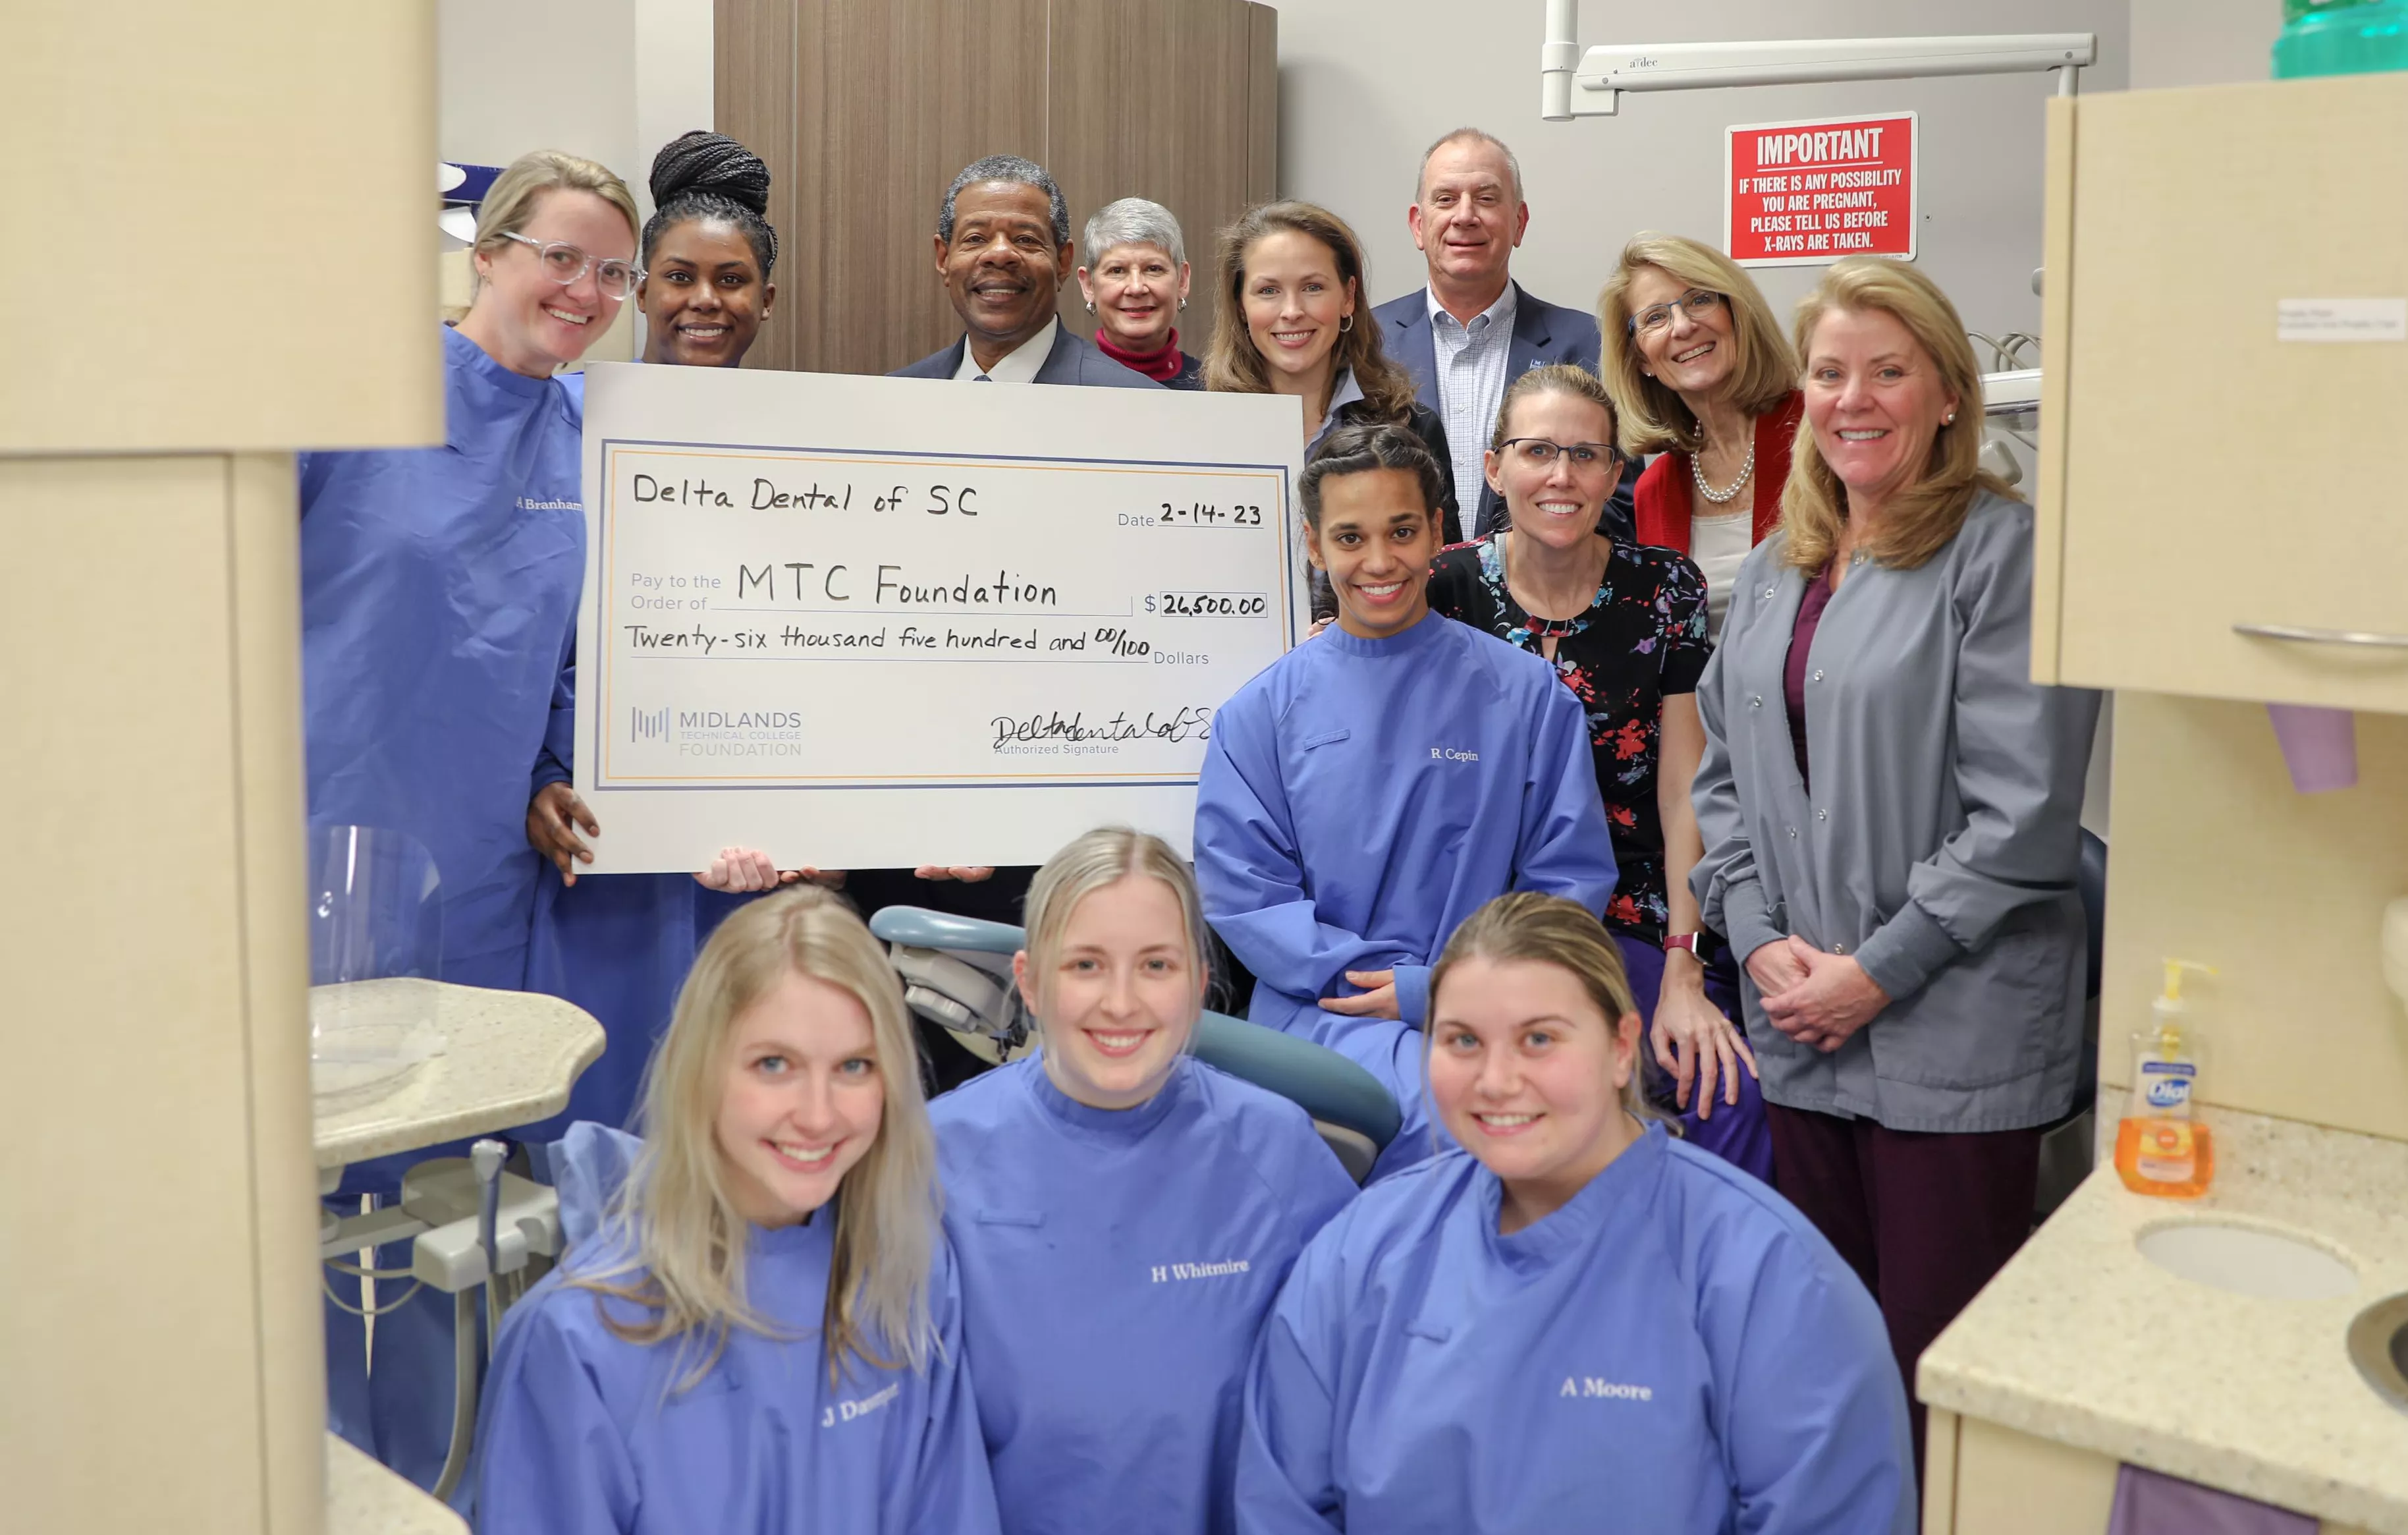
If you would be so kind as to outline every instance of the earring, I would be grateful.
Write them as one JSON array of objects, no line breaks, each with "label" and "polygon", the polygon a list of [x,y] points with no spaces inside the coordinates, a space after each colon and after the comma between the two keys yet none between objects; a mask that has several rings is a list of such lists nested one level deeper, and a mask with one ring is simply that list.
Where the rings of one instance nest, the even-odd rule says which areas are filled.
[{"label": "earring", "polygon": [[1085,301],[1085,309],[1091,315],[1097,313],[1096,305],[1092,299]]},{"label": "earring", "polygon": [[1351,331],[1353,316],[1349,314],[1341,317],[1340,323],[1339,327],[1340,334],[1344,335]]},{"label": "earring", "polygon": [[1943,416],[1943,425],[1952,424],[1956,419],[1956,412],[1952,411]]},{"label": "earring", "polygon": [[1183,297],[1179,302],[1178,308],[1181,311],[1184,311],[1188,308],[1189,300]]}]

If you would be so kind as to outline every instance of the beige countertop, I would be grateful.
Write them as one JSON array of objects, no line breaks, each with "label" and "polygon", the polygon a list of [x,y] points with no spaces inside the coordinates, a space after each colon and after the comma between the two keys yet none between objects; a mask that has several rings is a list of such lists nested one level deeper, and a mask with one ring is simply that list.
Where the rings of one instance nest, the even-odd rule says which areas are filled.
[{"label": "beige countertop", "polygon": [[442,1054],[416,1065],[387,1089],[363,1101],[322,1106],[314,1134],[316,1166],[323,1169],[534,1123],[562,1111],[577,1076],[601,1055],[606,1039],[598,1023],[572,1004],[540,994],[487,990],[428,981],[383,981],[357,983],[388,1000],[405,995],[433,1003],[434,1027],[443,1040]]},{"label": "beige countertop", "polygon": [[[2143,1197],[2124,1189],[2108,1157],[1921,1359],[1917,1393],[1926,1403],[2119,1460],[2385,1535],[2408,1535],[2408,1413],[2387,1405],[2355,1370],[2344,1346],[2350,1320],[2377,1299],[2408,1291],[2408,1143],[2212,1108],[2201,1114],[2214,1133],[2216,1169],[2211,1194],[2191,1202]],[[2311,1241],[2350,1264],[2359,1283],[2354,1295],[2328,1301],[2276,1300],[2233,1294],[2175,1276],[2140,1255],[2135,1239],[2155,1225],[2203,1218],[2269,1229]],[[2123,1094],[2102,1085],[2098,1112],[2109,1150]]]},{"label": "beige countertop", "polygon": [[331,1432],[326,1437],[326,1535],[467,1535],[468,1526],[447,1506]]}]

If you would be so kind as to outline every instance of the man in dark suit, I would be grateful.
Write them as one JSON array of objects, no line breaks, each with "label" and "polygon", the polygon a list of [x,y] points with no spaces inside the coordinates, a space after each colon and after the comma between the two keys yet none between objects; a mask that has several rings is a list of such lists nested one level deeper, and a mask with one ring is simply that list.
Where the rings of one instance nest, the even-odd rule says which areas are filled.
[{"label": "man in dark suit", "polygon": [[[957,175],[942,200],[934,245],[935,269],[966,329],[962,339],[891,376],[942,380],[1159,389],[1163,386],[1108,357],[1058,323],[1057,294],[1076,265],[1068,211],[1056,183],[1041,166],[1018,156],[997,155],[978,160]],[[1018,925],[1034,867],[924,866],[919,869],[853,870],[847,889],[866,917],[887,905],[910,905]],[[985,1067],[942,1030],[922,1020],[918,1023],[931,1091],[950,1088]]]},{"label": "man in dark suit", "polygon": [[936,271],[966,329],[962,340],[896,372],[896,377],[1148,388],[1162,386],[1103,355],[1088,341],[1059,324],[1057,293],[1076,265],[1068,211],[1059,188],[1044,168],[1018,156],[997,155],[978,160],[956,176],[942,202],[934,246]]},{"label": "man in dark suit", "polygon": [[[1500,496],[1485,484],[1482,463],[1506,387],[1523,372],[1549,363],[1570,363],[1596,371],[1601,351],[1597,323],[1589,313],[1539,300],[1511,280],[1508,266],[1529,222],[1517,160],[1500,140],[1468,126],[1444,136],[1426,152],[1409,223],[1427,265],[1427,287],[1375,308],[1388,351],[1416,380],[1419,400],[1444,421],[1467,532],[1475,538],[1496,531],[1506,519]],[[1625,474],[1599,530],[1627,539],[1632,528],[1629,484],[1635,475]]]}]

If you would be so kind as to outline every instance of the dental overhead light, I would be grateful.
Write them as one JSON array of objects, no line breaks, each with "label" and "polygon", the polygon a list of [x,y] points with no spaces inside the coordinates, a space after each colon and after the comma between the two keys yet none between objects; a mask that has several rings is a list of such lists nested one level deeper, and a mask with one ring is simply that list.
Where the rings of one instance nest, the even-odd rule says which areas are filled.
[{"label": "dental overhead light", "polygon": [[1616,114],[1620,93],[2031,72],[2059,71],[2059,94],[2073,94],[2079,69],[2096,63],[2096,34],[2057,34],[1860,39],[1598,45],[1583,52],[1577,41],[1578,0],[1546,0],[1546,36],[1541,55],[1542,117],[1550,122]]}]

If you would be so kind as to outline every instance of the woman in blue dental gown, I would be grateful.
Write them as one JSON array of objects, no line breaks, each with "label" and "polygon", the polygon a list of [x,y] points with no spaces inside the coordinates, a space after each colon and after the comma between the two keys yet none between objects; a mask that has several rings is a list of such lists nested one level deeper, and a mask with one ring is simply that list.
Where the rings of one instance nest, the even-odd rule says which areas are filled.
[{"label": "woman in blue dental gown", "polygon": [[[1487,899],[1512,889],[1541,889],[1602,911],[1617,876],[1580,706],[1543,660],[1429,610],[1426,597],[1440,485],[1437,465],[1401,427],[1347,426],[1326,438],[1299,484],[1314,563],[1331,574],[1338,622],[1249,681],[1215,715],[1197,793],[1195,869],[1210,923],[1256,978],[1247,1019],[1316,1041],[1359,1063],[1394,1095],[1404,1121],[1373,1169],[1382,1179],[1433,1154],[1422,1083],[1422,1035],[1430,964],[1455,926]],[[1345,1011],[1370,987],[1385,973],[1394,997],[1385,1015]],[[1403,586],[1392,611],[1367,612],[1356,592],[1357,588]],[[1359,502],[1342,486],[1376,481],[1381,492]]]},{"label": "woman in blue dental gown", "polygon": [[[311,821],[399,830],[428,847],[437,866],[444,981],[502,990],[523,985],[538,860],[524,833],[527,800],[570,659],[585,549],[580,483],[581,390],[554,370],[578,358],[619,308],[609,280],[634,265],[637,217],[632,195],[607,168],[555,151],[535,151],[498,178],[483,205],[474,253],[480,287],[466,318],[442,332],[447,439],[431,449],[304,453],[298,464],[306,764]],[[423,1291],[378,1321],[374,1375],[367,1373],[362,1322],[328,1302],[329,1416],[336,1430],[423,1486],[435,1483],[448,1444],[454,1367],[449,1298]],[[348,1169],[339,1194],[353,1212],[362,1194],[392,1198],[403,1166],[452,1149],[431,1148]],[[568,283],[530,243],[566,246],[588,259]],[[408,1247],[380,1248],[378,1267],[407,1269]],[[399,1301],[408,1284],[379,1284],[379,1304]]]},{"label": "woman in blue dental gown", "polygon": [[[529,836],[548,838],[558,868],[539,875],[525,985],[574,1003],[602,1023],[608,1042],[604,1054],[579,1078],[563,1114],[518,1132],[529,1140],[553,1140],[573,1121],[624,1126],[637,1097],[642,1069],[703,942],[731,912],[777,882],[792,882],[749,851],[734,848],[702,879],[681,873],[576,875],[573,864],[582,845],[563,806],[572,800],[574,667],[567,672],[536,778]],[[659,366],[739,366],[772,303],[777,237],[765,217],[771,182],[767,165],[739,142],[716,133],[696,130],[669,142],[655,157],[649,182],[656,211],[641,231],[640,254],[646,276],[635,297],[647,323],[644,362]]]},{"label": "woman in blue dental gown", "polygon": [[[1191,875],[1166,843],[1126,828],[1101,828],[1072,840],[1038,872],[1030,887],[1023,994],[1041,1020],[1042,1052],[970,1080],[931,1103],[948,1205],[945,1224],[964,1278],[964,1336],[1006,1535],[1125,1529],[1153,1535],[1228,1535],[1241,1383],[1262,1320],[1302,1243],[1354,1195],[1353,1184],[1297,1104],[1196,1061],[1186,1052],[1202,1006],[1208,950]],[[1095,1029],[1130,1031],[1144,1042],[1117,1058],[1092,1042]]]},{"label": "woman in blue dental gown", "polygon": [[1236,1494],[1241,1535],[1323,1535],[1345,1529],[1399,1535],[1547,1535],[1573,1529],[1602,1535],[1914,1535],[1917,1511],[1906,1404],[1878,1309],[1854,1272],[1798,1212],[1760,1182],[1646,1121],[1636,1089],[1640,1024],[1614,941],[1590,911],[1526,892],[1491,901],[1457,930],[1434,975],[1427,1073],[1435,1111],[1461,1146],[1365,1192],[1307,1246],[1265,1326],[1248,1381]]},{"label": "woman in blue dental gown", "polygon": [[[584,1126],[566,1140],[576,1174],[561,1182],[564,1228],[579,1234],[561,1263],[511,1309],[501,1331],[480,1416],[474,1476],[476,1527],[489,1535],[996,1535],[996,1513],[964,1341],[962,1284],[939,1225],[934,1150],[901,984],[860,919],[831,895],[801,886],[731,914],[700,954],[648,1076],[642,1144]],[[786,1141],[824,1148],[818,1166],[782,1155]]]}]

